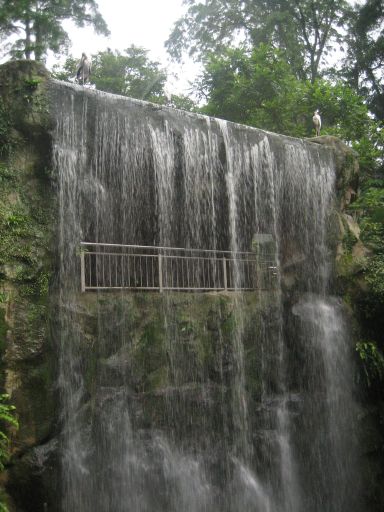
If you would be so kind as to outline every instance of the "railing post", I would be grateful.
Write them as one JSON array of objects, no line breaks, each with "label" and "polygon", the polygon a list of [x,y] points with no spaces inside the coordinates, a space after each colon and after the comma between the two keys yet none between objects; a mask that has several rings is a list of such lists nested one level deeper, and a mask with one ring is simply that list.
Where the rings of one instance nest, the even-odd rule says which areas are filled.
[{"label": "railing post", "polygon": [[85,292],[85,252],[82,250],[80,250],[80,254],[81,272],[81,292]]},{"label": "railing post", "polygon": [[159,277],[159,292],[162,293],[163,291],[163,287],[162,270],[162,260],[160,252],[158,255],[158,259]]},{"label": "railing post", "polygon": [[227,273],[226,258],[224,257],[222,258],[223,266],[223,272],[224,286],[224,290],[227,290]]}]

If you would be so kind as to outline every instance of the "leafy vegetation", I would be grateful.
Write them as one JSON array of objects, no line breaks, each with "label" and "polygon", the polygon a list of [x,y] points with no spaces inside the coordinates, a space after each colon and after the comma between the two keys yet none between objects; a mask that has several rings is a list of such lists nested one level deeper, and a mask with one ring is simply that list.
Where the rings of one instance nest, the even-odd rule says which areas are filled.
[{"label": "leafy vegetation", "polygon": [[69,38],[61,23],[66,20],[73,20],[79,27],[89,24],[95,28],[96,32],[107,35],[108,31],[107,26],[99,12],[95,0],[20,0],[14,1],[0,0],[0,28],[4,38],[17,35],[17,40],[12,39],[5,48],[13,57],[18,58],[34,59],[38,61],[43,60],[48,50],[57,53],[66,49],[69,43]]},{"label": "leafy vegetation", "polygon": [[344,72],[349,78],[354,88],[361,91],[367,99],[370,109],[378,119],[384,119],[384,93],[382,85],[382,72],[384,61],[384,5],[382,0],[367,0],[364,4],[359,6],[354,10],[350,30],[348,34],[348,56]]},{"label": "leafy vegetation", "polygon": [[[132,45],[123,52],[107,50],[92,56],[92,72],[90,80],[99,90],[141,99],[156,100],[164,96],[164,86],[166,79],[166,74],[161,68],[159,63],[149,59],[145,49]],[[68,80],[76,76],[77,60],[71,57],[69,57],[64,65],[63,69],[55,69],[55,77],[62,80]]]},{"label": "leafy vegetation", "polygon": [[4,105],[3,101],[0,98],[0,158],[6,158],[9,154],[11,147],[12,143],[11,138],[10,121],[9,116],[7,110]]},{"label": "leafy vegetation", "polygon": [[[16,429],[18,428],[18,421],[15,415],[15,406],[8,404],[9,395],[5,394],[1,394],[0,397],[0,466],[0,471],[4,470],[5,465],[9,458],[9,438],[5,431],[4,431],[6,427],[12,427]],[[7,512],[8,508],[4,502],[0,501],[0,512]]]},{"label": "leafy vegetation", "polygon": [[[196,108],[194,102],[188,97],[181,95],[167,95],[165,87],[167,76],[166,71],[162,69],[159,63],[148,58],[148,51],[143,48],[132,45],[122,52],[107,49],[92,56],[92,71],[89,82],[98,89],[103,91],[161,104],[166,104],[180,109],[192,111]],[[56,66],[53,73],[55,78],[66,81],[74,81],[79,60],[69,56],[62,67]]]},{"label": "leafy vegetation", "polygon": [[366,341],[356,343],[356,350],[360,359],[361,363],[360,379],[364,385],[370,388],[381,384],[384,379],[384,357],[381,351],[377,347],[376,342]]},{"label": "leafy vegetation", "polygon": [[[9,395],[5,394],[0,394],[0,421],[5,425],[12,426],[18,429],[18,422],[15,416],[15,407],[7,403],[9,399]],[[9,440],[7,434],[3,432],[3,428],[0,431],[0,471],[4,469],[4,465],[7,461],[9,457]]]},{"label": "leafy vegetation", "polygon": [[204,60],[210,54],[218,54],[233,46],[233,41],[239,42],[248,49],[256,48],[261,44],[266,44],[282,51],[289,66],[298,79],[315,81],[319,76],[320,65],[325,56],[332,51],[332,43],[341,39],[342,22],[349,12],[348,2],[341,0],[319,0],[315,2],[308,0],[298,0],[294,2],[288,0],[268,1],[256,0],[246,0],[240,3],[236,0],[187,0],[188,9],[186,14],[177,21],[166,44],[172,56],[180,60],[185,50],[191,55]]},{"label": "leafy vegetation", "polygon": [[349,211],[358,218],[361,230],[360,239],[370,252],[370,256],[366,258],[362,268],[362,275],[365,285],[355,299],[353,305],[361,326],[361,330],[364,335],[371,341],[357,344],[356,348],[360,357],[361,367],[368,388],[374,388],[374,395],[384,396],[382,387],[384,355],[384,250],[384,180],[377,178],[366,178],[359,198],[349,207]]},{"label": "leafy vegetation", "polygon": [[208,114],[293,136],[308,136],[313,134],[312,112],[321,105],[324,128],[323,133],[338,136],[357,147],[363,137],[366,143],[361,148],[366,160],[370,161],[373,151],[370,134],[375,130],[376,124],[372,119],[362,97],[341,80],[334,82],[320,79],[313,82],[300,80],[294,76],[282,52],[266,45],[260,45],[251,52],[241,49],[228,49],[219,56],[210,56],[206,63],[203,74],[196,84],[201,98],[206,98],[206,105],[201,109]]}]

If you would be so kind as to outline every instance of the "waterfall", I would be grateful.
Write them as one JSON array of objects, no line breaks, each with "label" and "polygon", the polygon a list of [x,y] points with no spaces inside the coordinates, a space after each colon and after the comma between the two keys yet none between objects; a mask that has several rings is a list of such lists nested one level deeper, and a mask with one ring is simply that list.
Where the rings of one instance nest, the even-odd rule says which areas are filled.
[{"label": "waterfall", "polygon": [[[52,81],[49,86],[53,113],[53,161],[57,179],[59,222],[58,334],[59,371],[58,382],[61,394],[62,512],[284,512],[354,512],[353,404],[348,333],[341,304],[330,293],[332,252],[327,235],[328,216],[334,205],[335,173],[332,152],[322,146],[226,122]],[[241,291],[242,268],[234,263],[234,291],[221,294],[130,292],[80,294],[80,241],[265,253],[273,256],[270,286],[247,292]]]}]

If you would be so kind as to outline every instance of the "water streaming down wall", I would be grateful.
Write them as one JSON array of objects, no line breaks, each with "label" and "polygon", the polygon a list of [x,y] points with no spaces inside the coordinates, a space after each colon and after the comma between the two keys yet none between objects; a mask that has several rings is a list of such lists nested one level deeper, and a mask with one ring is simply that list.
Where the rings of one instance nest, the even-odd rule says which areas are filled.
[{"label": "water streaming down wall", "polygon": [[[334,167],[331,153],[323,147],[249,128],[60,83],[52,82],[50,88],[55,117],[53,158],[58,178],[60,221],[59,345],[60,349],[59,379],[62,401],[62,511],[132,512],[353,512],[353,442],[349,431],[353,412],[346,331],[341,306],[328,296],[332,257],[327,240],[327,217],[333,205]],[[130,320],[118,304],[125,296],[116,296],[116,308],[106,313],[100,299],[96,332],[98,356],[111,364],[110,346],[116,351],[114,374],[98,361],[90,400],[87,372],[87,345],[79,328],[77,307],[80,282],[78,253],[80,240],[99,242],[249,251],[256,246],[259,234],[271,234],[277,266],[281,269],[272,290],[232,294],[231,345],[225,346],[223,331],[217,330],[216,377],[192,363],[186,346],[175,328],[178,313],[171,293],[162,295],[157,303],[167,342],[167,387],[161,419],[144,420],[138,403],[140,393],[132,388],[130,363],[123,358],[129,338]],[[247,293],[267,304],[254,325],[250,322]],[[200,298],[190,293],[185,301],[192,312]],[[287,294],[284,277],[295,279]]]}]

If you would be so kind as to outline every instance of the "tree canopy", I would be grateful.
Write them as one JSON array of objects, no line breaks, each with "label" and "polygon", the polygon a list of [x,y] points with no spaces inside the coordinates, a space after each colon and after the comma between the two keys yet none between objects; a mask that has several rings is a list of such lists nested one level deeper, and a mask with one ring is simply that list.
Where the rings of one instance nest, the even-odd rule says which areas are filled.
[{"label": "tree canopy", "polygon": [[305,119],[301,105],[305,94],[305,85],[296,78],[291,71],[289,66],[279,51],[266,45],[261,45],[250,53],[243,49],[228,49],[219,56],[211,56],[207,62],[202,76],[196,85],[202,96],[206,96],[207,103],[203,108],[204,113],[229,120],[254,126],[281,133],[303,136],[306,132]]},{"label": "tree canopy", "polygon": [[350,79],[352,85],[364,95],[367,99],[372,112],[380,119],[384,119],[384,90],[383,86],[384,72],[384,5],[382,0],[367,0],[365,4],[355,9],[353,14],[351,26],[348,35],[349,50],[344,72]]},{"label": "tree canopy", "polygon": [[[132,45],[123,52],[115,51],[108,49],[91,56],[92,66],[90,81],[97,89],[112,93],[150,101],[154,101],[164,97],[164,85],[167,77],[165,72],[160,66],[158,62],[150,60],[148,56],[148,51],[143,48]],[[62,69],[56,67],[54,74],[56,78],[67,81],[72,79],[76,74],[78,59],[68,57]]]},{"label": "tree canopy", "polygon": [[[151,60],[148,56],[148,51],[141,47],[133,45],[121,52],[108,49],[91,56],[92,66],[92,71],[89,82],[99,90],[112,93],[162,104],[167,104],[174,107],[190,111],[196,108],[193,101],[189,97],[165,93],[165,85],[167,78],[167,72],[161,67],[159,62]],[[63,67],[56,66],[54,70],[54,76],[59,79],[69,81],[73,79],[76,74],[78,59],[68,57]]]},{"label": "tree canopy", "polygon": [[11,56],[18,58],[34,59],[39,61],[43,60],[48,50],[58,53],[67,47],[69,43],[69,36],[62,26],[63,20],[73,20],[76,25],[81,27],[87,24],[93,26],[96,32],[107,35],[109,32],[106,24],[98,10],[96,0],[20,0],[14,1],[0,0],[0,26],[3,36],[3,41],[10,37],[7,47]]},{"label": "tree canopy", "polygon": [[153,100],[164,95],[164,85],[167,77],[165,71],[161,68],[159,63],[148,58],[148,51],[140,47],[132,45],[121,53],[118,51],[113,52],[109,49],[106,51],[100,52],[92,57],[92,81],[98,89],[113,93],[132,97],[140,99]]},{"label": "tree canopy", "polygon": [[319,107],[324,123],[324,133],[340,136],[346,141],[357,146],[360,140],[368,137],[376,125],[370,117],[363,98],[343,81],[331,82],[321,78],[314,82],[299,80],[292,72],[281,51],[267,45],[260,45],[250,52],[243,49],[228,49],[219,56],[211,56],[207,61],[202,75],[196,84],[201,96],[206,98],[206,105],[201,109],[207,114],[285,134],[300,137],[313,135],[312,114]]},{"label": "tree canopy", "polygon": [[298,78],[314,80],[318,77],[321,62],[332,49],[332,45],[342,38],[341,28],[349,11],[349,4],[344,0],[281,0],[186,0],[188,7],[186,14],[177,21],[166,45],[172,56],[180,60],[184,51],[188,51],[189,55],[204,59],[210,52],[219,53],[228,46],[234,46],[233,42],[245,45],[248,49],[256,47],[261,43],[267,44],[284,52],[285,57],[293,72]]}]

